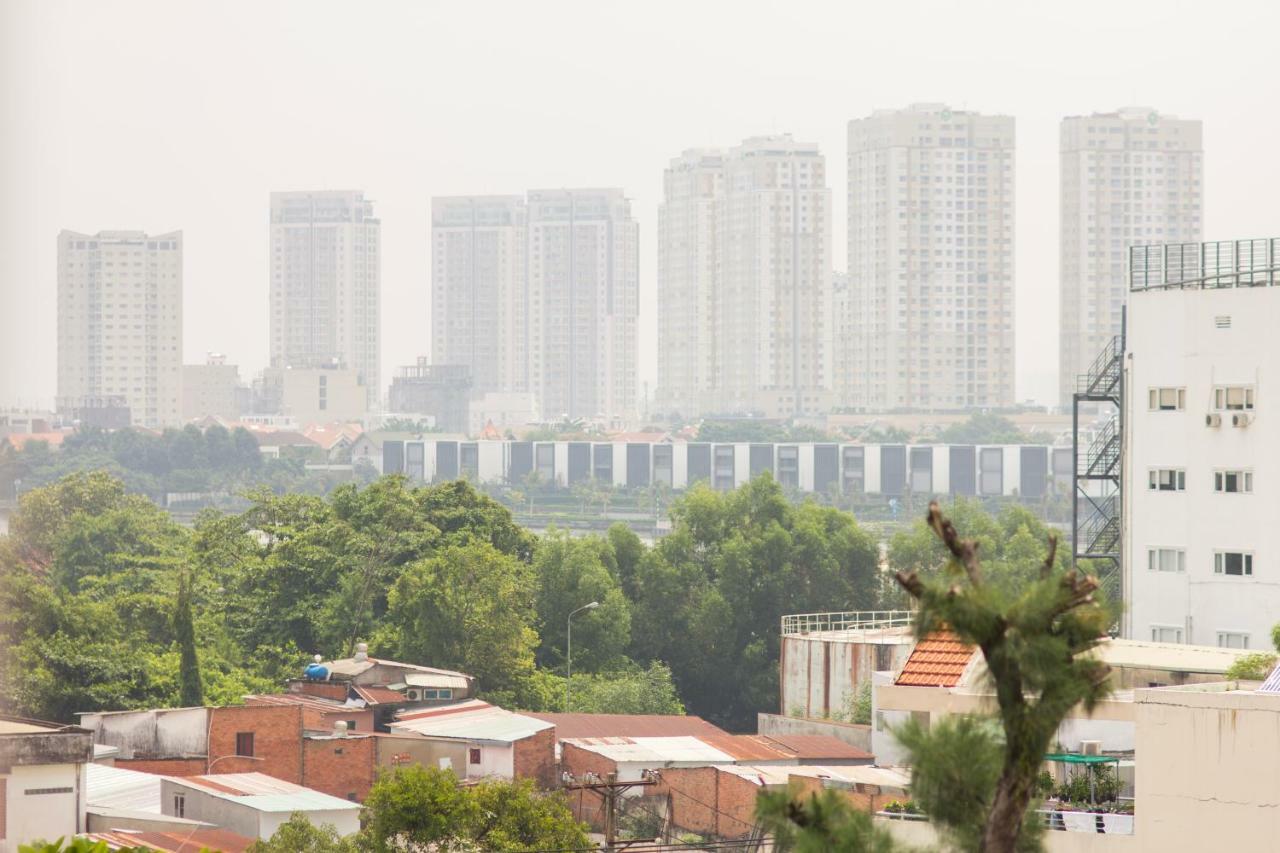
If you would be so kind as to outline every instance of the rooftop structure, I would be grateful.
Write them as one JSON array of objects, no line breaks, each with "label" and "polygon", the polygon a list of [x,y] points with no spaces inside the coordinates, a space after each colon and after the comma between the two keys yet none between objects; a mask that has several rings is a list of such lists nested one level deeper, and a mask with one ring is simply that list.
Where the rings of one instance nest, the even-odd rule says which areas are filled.
[{"label": "rooftop structure", "polygon": [[557,739],[613,737],[634,737],[723,735],[728,734],[697,715],[650,715],[524,712],[526,716],[532,717],[555,725]]},{"label": "rooftop structure", "polygon": [[432,710],[401,714],[391,726],[394,732],[408,732],[433,737],[455,738],[471,741],[487,741],[495,743],[512,743],[553,727],[553,724],[534,717],[512,712],[479,700],[465,702]]},{"label": "rooftop structure", "polygon": [[227,830],[196,827],[188,831],[169,831],[116,829],[93,832],[80,836],[91,842],[105,844],[108,850],[131,850],[135,848],[144,848],[157,853],[199,853],[214,850],[224,853],[243,853],[257,840]]},{"label": "rooftop structure", "polygon": [[10,853],[17,850],[17,845],[40,839],[71,835],[85,829],[84,805],[80,795],[85,765],[91,762],[93,754],[92,733],[83,728],[15,717],[0,716],[0,831],[0,850]]},{"label": "rooftop structure", "polygon": [[180,777],[164,777],[162,784],[162,806],[167,814],[204,820],[253,838],[267,839],[295,812],[305,813],[314,824],[331,823],[343,836],[359,830],[359,805],[355,803],[261,773],[254,772]]},{"label": "rooftop structure", "polygon": [[950,631],[939,631],[924,638],[916,645],[906,663],[898,675],[895,684],[907,686],[928,686],[955,687],[960,683],[969,667],[975,662],[975,648],[963,642]]}]

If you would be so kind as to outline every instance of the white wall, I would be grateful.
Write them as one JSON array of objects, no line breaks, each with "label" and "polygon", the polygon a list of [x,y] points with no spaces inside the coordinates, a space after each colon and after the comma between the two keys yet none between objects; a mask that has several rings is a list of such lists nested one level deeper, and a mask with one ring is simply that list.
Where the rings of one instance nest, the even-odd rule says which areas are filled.
[{"label": "white wall", "polygon": [[[1149,641],[1153,624],[1183,627],[1183,642],[1217,646],[1219,631],[1248,632],[1250,649],[1270,648],[1269,631],[1280,618],[1280,529],[1272,515],[1280,495],[1280,442],[1275,441],[1280,418],[1280,387],[1267,383],[1273,370],[1280,376],[1280,288],[1242,289],[1137,292],[1130,295],[1127,366],[1127,458],[1125,467],[1127,619],[1124,635]],[[1232,428],[1228,411],[1220,428],[1207,428],[1204,416],[1211,411],[1213,386],[1224,384],[1255,385],[1254,421],[1247,429]],[[1253,577],[1227,577],[1214,574],[1214,551],[1223,549],[1253,552]],[[1253,494],[1218,494],[1213,491],[1213,471],[1224,467],[1253,470]],[[1185,548],[1185,573],[1151,572],[1147,567],[1149,547]],[[1147,489],[1149,468],[1183,468],[1186,472],[1186,492],[1152,492]],[[1153,387],[1186,387],[1186,408],[1182,411],[1148,411],[1148,390]],[[1230,328],[1218,328],[1218,318],[1229,318]]]},{"label": "white wall", "polygon": [[[317,810],[304,813],[312,825],[319,827],[327,824],[332,825],[341,836],[353,835],[360,830],[359,812],[358,808],[343,810]],[[263,812],[259,823],[261,838],[268,839],[284,824],[292,817],[291,813],[283,812]]]},{"label": "white wall", "polygon": [[512,745],[508,744],[504,745],[487,742],[468,742],[468,749],[479,748],[481,752],[481,761],[479,765],[470,764],[468,759],[466,774],[468,778],[478,778],[488,776],[493,776],[509,779],[514,777],[514,750]]},{"label": "white wall", "polygon": [[[16,853],[19,844],[41,840],[54,841],[61,837],[68,837],[83,829],[83,819],[85,782],[82,765],[60,764],[56,765],[20,765],[12,767],[5,779],[7,829],[6,838],[0,845],[4,853]],[[69,788],[67,793],[26,793],[30,791]]]}]

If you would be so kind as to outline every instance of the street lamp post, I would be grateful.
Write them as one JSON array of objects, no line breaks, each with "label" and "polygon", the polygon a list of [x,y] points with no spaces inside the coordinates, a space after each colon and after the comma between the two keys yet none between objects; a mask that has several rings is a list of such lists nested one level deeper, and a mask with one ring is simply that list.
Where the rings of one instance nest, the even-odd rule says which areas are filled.
[{"label": "street lamp post", "polygon": [[235,758],[250,761],[264,761],[265,759],[261,757],[247,756],[232,754],[227,754],[216,758],[207,764],[206,773],[210,772],[215,764],[223,760]]},{"label": "street lamp post", "polygon": [[599,601],[593,601],[572,611],[567,618],[566,682],[566,701],[565,712],[569,713],[571,709],[571,673],[572,651],[572,619],[577,613],[599,607]]}]

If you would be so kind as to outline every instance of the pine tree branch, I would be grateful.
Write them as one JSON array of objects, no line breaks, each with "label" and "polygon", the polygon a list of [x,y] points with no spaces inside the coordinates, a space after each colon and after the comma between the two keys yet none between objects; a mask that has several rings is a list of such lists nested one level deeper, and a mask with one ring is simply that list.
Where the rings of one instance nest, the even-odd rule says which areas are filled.
[{"label": "pine tree branch", "polygon": [[930,501],[927,522],[929,526],[964,569],[970,581],[975,586],[982,586],[982,580],[977,541],[969,539],[961,539],[950,520],[945,517],[936,501]]},{"label": "pine tree branch", "polygon": [[1056,556],[1056,552],[1058,544],[1058,536],[1052,532],[1049,536],[1049,549],[1048,554],[1042,566],[1040,574],[1042,579],[1046,579],[1050,577],[1055,565]]}]

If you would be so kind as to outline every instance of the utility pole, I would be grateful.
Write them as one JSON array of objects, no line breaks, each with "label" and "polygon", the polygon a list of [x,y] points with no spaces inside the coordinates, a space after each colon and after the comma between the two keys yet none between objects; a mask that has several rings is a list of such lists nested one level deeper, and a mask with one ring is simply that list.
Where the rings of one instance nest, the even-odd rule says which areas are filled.
[{"label": "utility pole", "polygon": [[643,770],[641,780],[629,782],[618,781],[616,772],[602,776],[589,771],[579,778],[568,772],[563,773],[561,778],[563,788],[567,790],[586,790],[593,791],[602,797],[605,812],[604,817],[605,853],[615,853],[630,845],[617,846],[617,809],[620,798],[628,790],[635,787],[648,787],[660,783],[660,773],[655,770]]}]

